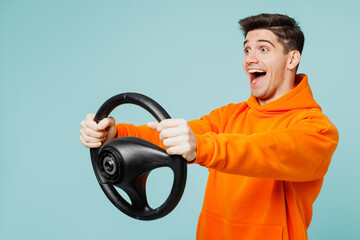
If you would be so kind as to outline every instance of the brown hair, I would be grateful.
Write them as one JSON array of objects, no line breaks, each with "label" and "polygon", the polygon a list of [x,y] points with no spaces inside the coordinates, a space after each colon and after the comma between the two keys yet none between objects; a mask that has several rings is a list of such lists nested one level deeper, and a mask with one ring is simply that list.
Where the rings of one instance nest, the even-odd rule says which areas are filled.
[{"label": "brown hair", "polygon": [[292,50],[298,50],[301,54],[302,52],[305,38],[303,33],[300,28],[298,24],[294,19],[289,17],[285,15],[277,14],[259,14],[261,15],[252,16],[242,19],[239,22],[240,25],[245,37],[246,37],[247,33],[253,30],[260,29],[266,29],[271,31],[277,36],[278,40],[284,48],[284,52],[285,54]]}]

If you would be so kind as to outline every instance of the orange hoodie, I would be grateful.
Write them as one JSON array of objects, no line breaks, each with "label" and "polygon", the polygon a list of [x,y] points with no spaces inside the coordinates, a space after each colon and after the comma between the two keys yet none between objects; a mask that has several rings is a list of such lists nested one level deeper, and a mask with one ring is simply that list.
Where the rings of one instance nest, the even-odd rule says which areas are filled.
[{"label": "orange hoodie", "polygon": [[[321,111],[320,107],[313,98],[306,75],[302,74],[296,76],[296,80],[299,84],[292,90],[280,98],[264,105],[259,105],[255,97],[251,96],[246,103],[230,104],[215,110],[198,120],[188,122],[197,139],[197,155],[194,162],[209,169],[209,174],[203,206],[199,219],[197,233],[197,239],[216,239],[277,240],[281,239],[298,240],[307,239],[307,232],[312,216],[312,206],[319,193],[332,156],[336,148],[338,140],[338,133],[336,128]],[[144,126],[135,127],[130,124],[117,124],[118,136],[134,136],[143,138],[163,147],[157,132]]]}]

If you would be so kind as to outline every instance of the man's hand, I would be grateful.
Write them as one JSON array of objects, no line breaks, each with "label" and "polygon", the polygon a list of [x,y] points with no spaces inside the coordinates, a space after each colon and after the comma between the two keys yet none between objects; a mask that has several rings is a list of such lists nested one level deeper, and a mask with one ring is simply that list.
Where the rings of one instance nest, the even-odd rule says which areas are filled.
[{"label": "man's hand", "polygon": [[168,154],[173,155],[180,155],[188,161],[192,161],[196,158],[197,148],[197,143],[196,138],[193,132],[185,119],[167,119],[160,122],[161,123],[155,122],[150,122],[146,125],[150,128],[156,130],[160,133],[160,139],[163,143],[165,147]]},{"label": "man's hand", "polygon": [[91,148],[95,148],[99,147],[104,143],[109,140],[113,139],[116,135],[117,131],[115,125],[115,119],[111,117],[102,119],[98,124],[94,120],[95,114],[88,114],[85,119],[81,123],[82,127],[80,131],[81,135],[80,136],[80,140],[85,147]]}]

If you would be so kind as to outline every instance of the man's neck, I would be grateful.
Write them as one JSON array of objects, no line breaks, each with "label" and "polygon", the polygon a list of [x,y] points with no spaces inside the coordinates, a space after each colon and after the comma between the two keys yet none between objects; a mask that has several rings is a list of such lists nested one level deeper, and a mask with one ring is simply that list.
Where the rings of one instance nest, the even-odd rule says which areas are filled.
[{"label": "man's neck", "polygon": [[292,89],[296,87],[297,83],[295,82],[295,78],[296,74],[292,74],[288,76],[285,76],[285,79],[283,83],[273,96],[271,98],[265,99],[257,98],[259,105],[263,105],[271,102],[282,97],[284,95],[291,91]]}]

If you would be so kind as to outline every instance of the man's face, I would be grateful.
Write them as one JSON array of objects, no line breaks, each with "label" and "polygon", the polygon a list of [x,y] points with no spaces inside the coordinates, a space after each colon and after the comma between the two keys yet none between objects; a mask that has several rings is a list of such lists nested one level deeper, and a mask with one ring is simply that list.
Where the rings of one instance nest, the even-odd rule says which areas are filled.
[{"label": "man's face", "polygon": [[275,34],[268,30],[264,29],[259,29],[248,32],[244,44],[244,51],[245,55],[243,65],[246,74],[249,80],[252,95],[258,99],[260,105],[270,102],[280,97],[285,94],[293,88],[290,81],[287,66],[291,51],[287,54],[284,54],[283,46],[279,43]]}]

